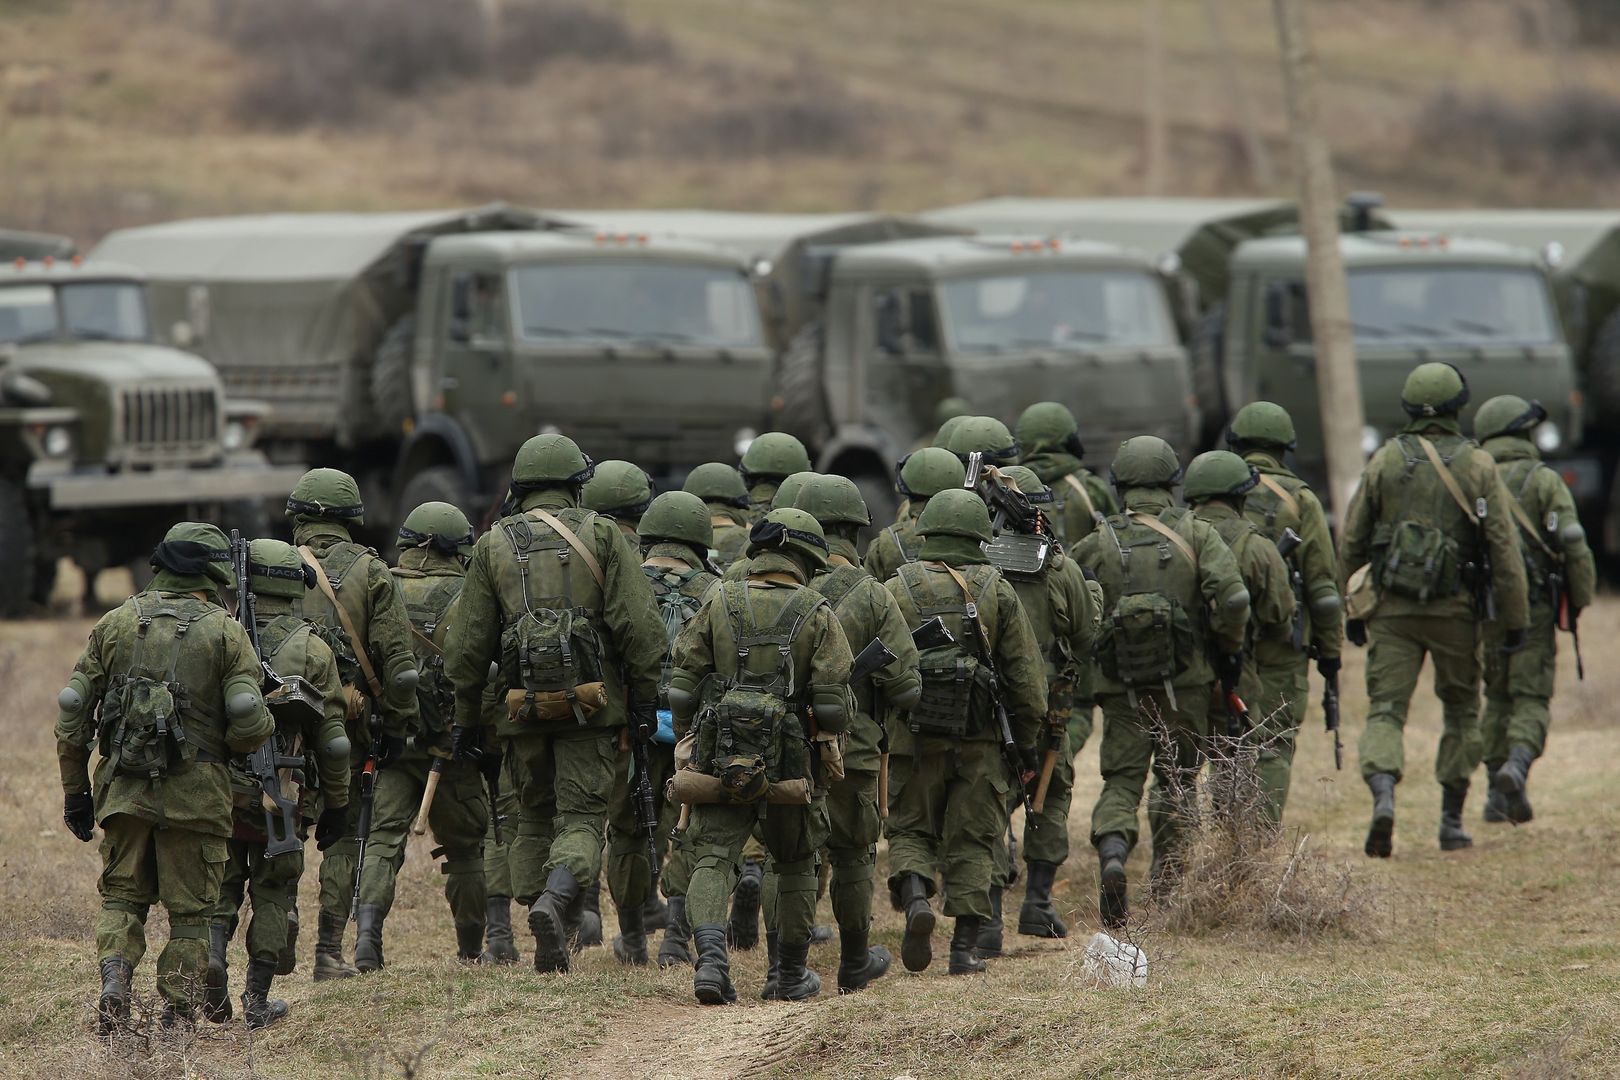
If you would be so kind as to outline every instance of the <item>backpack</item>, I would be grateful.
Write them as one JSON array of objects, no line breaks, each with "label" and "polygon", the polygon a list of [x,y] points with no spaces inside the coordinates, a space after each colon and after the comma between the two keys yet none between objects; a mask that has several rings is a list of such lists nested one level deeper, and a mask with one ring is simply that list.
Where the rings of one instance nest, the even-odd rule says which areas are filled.
[{"label": "backpack", "polygon": [[699,719],[695,759],[720,780],[724,802],[751,803],[766,798],[771,782],[808,776],[808,736],[794,705],[801,691],[796,684],[791,646],[805,622],[826,600],[812,588],[796,588],[766,626],[756,621],[753,608],[762,597],[750,597],[751,592],[778,597],[783,590],[758,590],[743,582],[725,582],[720,599],[732,627],[736,645],[737,670],[723,681],[718,699]]},{"label": "backpack", "polygon": [[680,632],[701,610],[703,597],[691,594],[687,588],[694,580],[709,574],[707,570],[695,568],[683,572],[666,567],[643,566],[643,571],[649,581],[665,630],[666,646],[662,662],[660,680],[659,723],[654,740],[668,746],[675,744],[672,714],[665,695],[673,673],[672,656],[674,643]]},{"label": "backpack", "polygon": [[[289,669],[283,674],[299,674],[304,670],[310,636],[317,636],[314,625],[297,616],[283,615],[270,620],[259,632],[260,656],[274,670]],[[256,813],[262,806],[262,792],[258,778],[248,769],[248,755],[232,754],[229,760],[234,806],[238,809]],[[295,757],[304,755],[303,732],[277,718],[277,724],[270,737],[274,742],[274,754],[278,757]],[[278,770],[283,775],[283,790],[288,791],[288,778],[297,786],[292,792],[295,800],[306,781],[303,770]],[[285,664],[278,666],[277,661],[285,655]]]},{"label": "backpack", "polygon": [[[1394,523],[1384,522],[1377,527],[1372,541],[1374,582],[1379,591],[1424,603],[1451,597],[1462,591],[1465,557],[1460,542],[1438,524],[1445,505],[1467,512],[1460,491],[1454,496],[1448,489],[1454,482],[1449,472],[1452,459],[1436,454],[1437,460],[1429,462],[1421,440],[1417,442],[1418,450],[1414,453],[1412,443],[1424,437],[1404,435],[1393,441],[1405,458],[1406,474],[1395,506],[1385,508]],[[1427,461],[1433,467],[1428,473],[1416,474],[1416,466]]]},{"label": "backpack", "polygon": [[1119,556],[1122,592],[1105,620],[1097,649],[1098,666],[1105,678],[1124,684],[1133,703],[1138,689],[1163,688],[1174,706],[1173,681],[1190,668],[1201,647],[1192,617],[1177,597],[1185,593],[1184,569],[1190,566],[1195,580],[1198,566],[1194,550],[1179,534],[1185,510],[1164,519],[1130,512],[1104,521]]},{"label": "backpack", "polygon": [[407,613],[412,629],[412,648],[419,676],[417,691],[418,705],[424,733],[430,737],[448,732],[454,719],[454,689],[444,670],[443,639],[447,630],[444,619],[461,592],[465,580],[459,576],[423,574],[419,571],[393,568],[391,572],[399,579]]},{"label": "backpack", "polygon": [[967,735],[975,717],[984,718],[993,713],[991,669],[979,657],[980,639],[974,620],[977,615],[977,598],[982,597],[995,571],[990,566],[969,567],[965,575],[976,599],[970,602],[955,581],[916,562],[903,565],[897,574],[921,624],[936,616],[943,618],[955,641],[919,652],[920,698],[910,713],[909,726],[912,733],[957,739]]},{"label": "backpack", "polygon": [[176,669],[189,632],[211,616],[226,617],[222,608],[188,596],[163,597],[146,592],[131,599],[137,618],[136,641],[127,671],[113,675],[100,705],[100,751],[118,775],[141,777],[154,782],[195,763],[201,750],[213,761],[222,761],[223,740],[219,731],[185,685],[176,679]]}]

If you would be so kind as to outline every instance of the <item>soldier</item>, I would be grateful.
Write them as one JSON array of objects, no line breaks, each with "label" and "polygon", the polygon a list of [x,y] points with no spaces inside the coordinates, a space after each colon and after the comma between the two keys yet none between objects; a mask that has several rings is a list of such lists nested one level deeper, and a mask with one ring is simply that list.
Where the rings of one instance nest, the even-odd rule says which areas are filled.
[{"label": "soldier", "polygon": [[1195,457],[1187,469],[1182,491],[1198,520],[1210,524],[1234,555],[1251,603],[1245,641],[1243,676],[1239,684],[1239,696],[1248,705],[1253,726],[1243,733],[1244,744],[1255,749],[1261,801],[1256,808],[1273,825],[1280,824],[1286,787],[1277,792],[1265,780],[1278,772],[1267,764],[1285,751],[1291,763],[1293,738],[1305,703],[1295,696],[1294,675],[1298,653],[1293,649],[1291,637],[1296,605],[1287,566],[1276,547],[1256,524],[1242,515],[1245,497],[1259,485],[1259,473],[1235,454],[1225,451],[1211,451]]},{"label": "soldier", "polygon": [[710,510],[714,538],[710,552],[710,560],[723,570],[742,556],[747,543],[750,501],[747,487],[735,467],[719,462],[710,462],[698,466],[688,474],[682,489],[702,499]]},{"label": "soldier", "polygon": [[981,453],[986,465],[1004,465],[1016,463],[1019,458],[1019,446],[1005,424],[995,418],[984,416],[961,417],[941,431],[939,445],[953,453],[965,463],[971,453]]},{"label": "soldier", "polygon": [[876,535],[868,547],[862,566],[879,582],[886,582],[903,563],[914,561],[922,543],[916,532],[917,522],[929,499],[942,490],[962,487],[965,480],[965,467],[956,456],[943,448],[929,447],[915,451],[899,462],[896,471],[896,488],[907,500],[894,524]]},{"label": "soldier", "polygon": [[[945,890],[944,914],[955,918],[948,973],[971,974],[985,970],[975,951],[983,923],[992,917],[993,849],[1008,826],[1008,801],[1036,770],[1036,744],[1047,717],[1047,686],[1036,637],[1012,586],[987,561],[981,545],[992,541],[990,514],[976,493],[958,488],[932,496],[918,523],[924,542],[917,562],[905,564],[887,584],[912,631],[934,616],[942,618],[954,641],[922,651],[919,658],[922,691],[908,722],[892,732],[893,796],[889,821],[891,903],[906,916],[901,960],[908,971],[922,971],[932,962],[931,935],[935,919],[929,900],[941,885]],[[1008,763],[999,715],[1008,717],[1018,775]]]},{"label": "soldier", "polygon": [[[260,655],[278,676],[302,678],[322,700],[323,714],[315,718],[307,709],[280,716],[274,707],[276,756],[304,758],[303,776],[317,781],[323,807],[315,827],[317,849],[323,851],[343,835],[348,816],[349,746],[344,724],[345,706],[335,655],[302,616],[303,594],[314,585],[314,574],[291,546],[274,539],[252,540],[247,567]],[[249,961],[242,1001],[247,1027],[257,1029],[288,1015],[287,1003],[267,997],[279,959],[287,944],[290,913],[304,865],[302,848],[270,855],[265,848],[270,839],[260,783],[243,756],[230,756],[235,808],[220,899],[212,912],[203,1012],[210,1021],[223,1022],[232,1018],[228,987],[227,947],[236,930],[244,897],[252,897],[252,914],[244,938]],[[280,772],[283,795],[313,807],[286,783],[288,773]]]},{"label": "soldier", "polygon": [[492,661],[498,661],[508,704],[498,729],[520,798],[510,867],[517,899],[529,905],[529,925],[536,938],[535,968],[543,972],[569,970],[568,928],[583,912],[583,885],[596,879],[601,870],[605,819],[618,760],[618,737],[629,718],[638,727],[655,728],[658,681],[664,638],[651,591],[635,557],[611,522],[578,505],[581,487],[591,478],[592,464],[573,441],[559,434],[531,437],[515,457],[511,485],[512,511],[476,543],[445,652],[445,670],[456,692],[455,723],[476,727]]},{"label": "soldier", "polygon": [[1281,406],[1261,400],[1242,407],[1233,419],[1227,438],[1228,445],[1258,472],[1258,484],[1246,495],[1242,511],[1274,545],[1291,529],[1302,541],[1286,559],[1292,580],[1297,581],[1296,604],[1297,644],[1291,640],[1292,658],[1284,675],[1284,658],[1273,645],[1265,645],[1266,665],[1275,669],[1286,705],[1282,714],[1267,714],[1269,750],[1262,750],[1257,767],[1260,784],[1279,821],[1287,798],[1298,730],[1309,697],[1307,664],[1314,656],[1319,674],[1326,680],[1337,680],[1343,641],[1343,614],[1333,542],[1321,502],[1307,485],[1282,464],[1284,456],[1296,443],[1293,420]]},{"label": "soldier", "polygon": [[[260,692],[261,669],[246,631],[225,612],[219,596],[231,586],[230,551],[224,535],[210,523],[182,522],[170,529],[151,557],[155,574],[148,588],[98,620],[59,700],[56,733],[66,826],[84,843],[102,826],[101,910],[95,927],[102,983],[98,1005],[98,1033],[106,1038],[128,1018],[132,974],[145,952],[145,923],[150,906],[161,902],[169,914],[170,938],[158,960],[158,989],[164,1000],[163,1026],[190,1023],[207,968],[209,914],[218,902],[233,820],[228,755],[254,751],[274,730]],[[101,753],[93,786],[87,769],[92,745]]]},{"label": "soldier", "polygon": [[840,940],[839,991],[856,992],[886,972],[893,958],[885,948],[869,946],[877,842],[881,835],[880,787],[880,766],[886,765],[889,719],[910,709],[920,694],[915,647],[894,596],[860,567],[855,543],[859,530],[871,524],[869,513],[855,483],[841,476],[819,476],[808,483],[798,496],[798,507],[810,513],[821,526],[829,544],[828,568],[814,576],[811,585],[831,606],[853,651],[879,639],[895,657],[883,669],[854,685],[855,703],[843,749],[844,777],[829,784],[827,803],[830,831],[826,846],[831,869],[830,892]]},{"label": "soldier", "polygon": [[1485,626],[1485,676],[1484,759],[1492,786],[1484,812],[1486,821],[1529,822],[1533,813],[1526,795],[1527,774],[1545,746],[1556,665],[1555,627],[1575,628],[1581,610],[1590,604],[1596,588],[1595,565],[1571,495],[1556,471],[1542,463],[1532,432],[1548,415],[1542,405],[1514,396],[1500,396],[1483,403],[1475,416],[1475,434],[1494,461],[1511,501],[1509,509],[1518,527],[1528,580],[1530,604],[1526,648],[1514,654],[1505,653],[1506,633],[1500,622]]},{"label": "soldier", "polygon": [[[791,474],[782,479],[773,492],[766,509],[792,508],[804,486],[821,474],[809,471],[802,471]],[[747,577],[748,560],[734,560],[725,570],[723,575],[726,580],[740,581]]]},{"label": "soldier", "polygon": [[1403,431],[1383,445],[1368,462],[1346,517],[1341,543],[1341,590],[1357,569],[1367,564],[1379,600],[1370,618],[1349,620],[1345,634],[1354,645],[1371,644],[1367,668],[1369,714],[1360,745],[1361,771],[1374,797],[1373,814],[1364,849],[1370,857],[1390,857],[1395,819],[1394,791],[1404,769],[1403,734],[1408,707],[1426,655],[1433,657],[1435,692],[1442,702],[1444,728],[1434,767],[1443,792],[1439,843],[1444,852],[1472,846],[1461,820],[1470,778],[1482,755],[1479,727],[1480,663],[1478,653],[1481,621],[1499,621],[1503,628],[1502,649],[1511,653],[1524,648],[1528,615],[1527,584],[1507,493],[1490,456],[1462,434],[1457,415],[1468,399],[1467,383],[1455,366],[1432,362],[1416,366],[1402,388],[1402,406],[1412,419]]},{"label": "soldier", "polygon": [[739,469],[749,489],[752,516],[757,520],[772,508],[777,489],[786,478],[795,473],[808,472],[813,468],[808,453],[803,444],[792,435],[780,432],[767,432],[753,439],[741,459]]},{"label": "soldier", "polygon": [[1033,471],[1043,484],[1053,489],[1054,502],[1049,515],[1060,543],[1071,547],[1089,534],[1103,518],[1119,512],[1113,494],[1104,482],[1083,465],[1084,448],[1080,440],[1077,423],[1070,410],[1059,402],[1038,402],[1024,410],[1016,424],[1016,437],[1022,454],[1021,463]]},{"label": "soldier", "polygon": [[[352,540],[348,528],[363,524],[364,509],[356,482],[345,472],[319,467],[304,474],[287,500],[286,515],[293,521],[294,541],[305,561],[316,571],[318,595],[306,596],[306,613],[334,634],[343,647],[336,650],[348,704],[347,719],[351,749],[350,792],[360,791],[360,771],[375,740],[378,769],[386,769],[398,761],[418,723],[416,688],[419,678],[411,645],[409,620],[396,581],[375,551]],[[324,853],[320,870],[320,911],[313,977],[316,981],[350,977],[358,972],[343,959],[342,939],[352,903],[352,892],[358,870],[357,815],[361,799],[349,800],[350,820],[345,836]]]},{"label": "soldier", "polygon": [[377,779],[373,825],[361,877],[354,965],[363,973],[378,970],[384,965],[383,928],[395,897],[395,879],[405,859],[407,843],[430,783],[436,785],[427,817],[436,845],[432,857],[445,856],[440,869],[456,935],[458,960],[477,962],[482,955],[487,903],[483,860],[489,808],[484,775],[498,777],[502,757],[493,737],[494,715],[487,713],[470,728],[453,725],[454,691],[444,671],[443,644],[461,616],[458,600],[475,537],[467,517],[450,503],[428,502],[413,509],[398,530],[399,561],[393,570],[411,623],[416,666],[422,675],[417,688],[420,726],[409,750]]},{"label": "soldier", "polygon": [[[692,868],[692,853],[683,842],[672,849],[668,843],[678,812],[665,797],[665,789],[674,769],[673,718],[662,690],[671,674],[669,652],[679,631],[692,620],[718,579],[707,564],[707,554],[714,540],[709,512],[700,499],[683,491],[659,494],[642,519],[640,532],[644,557],[642,564],[661,617],[666,645],[660,681],[659,726],[654,745],[648,748],[652,788],[660,810],[656,841],[663,859],[662,886],[669,899],[658,960],[662,967],[691,963],[684,899]],[[638,823],[632,774],[627,762],[617,772],[608,820],[608,886],[618,912],[620,932],[612,946],[621,963],[647,964],[648,908],[657,901],[656,869],[648,864],[645,835]]]},{"label": "soldier", "polygon": [[846,729],[852,707],[848,683],[852,657],[840,625],[823,596],[807,586],[815,572],[825,567],[828,549],[819,524],[803,510],[774,509],[750,531],[750,572],[743,582],[723,582],[676,640],[668,695],[679,734],[692,750],[676,777],[675,791],[693,808],[686,842],[697,855],[686,900],[698,957],[693,990],[700,1003],[711,1005],[735,1002],[726,944],[726,900],[738,881],[743,844],[758,826],[780,877],[778,999],[794,1001],[816,996],[821,980],[806,967],[817,891],[816,856],[829,834],[824,788],[839,770],[839,734]]},{"label": "soldier", "polygon": [[[1173,489],[1182,474],[1174,450],[1157,436],[1137,436],[1121,444],[1109,477],[1126,509],[1110,517],[1075,548],[1074,558],[1095,574],[1104,591],[1103,631],[1098,644],[1096,685],[1104,723],[1099,762],[1104,785],[1092,814],[1091,837],[1100,861],[1100,912],[1105,926],[1123,926],[1129,913],[1125,863],[1139,834],[1137,814],[1150,768],[1155,778],[1147,808],[1153,848],[1153,882],[1162,889],[1174,874],[1182,819],[1187,815],[1211,732],[1210,708],[1216,681],[1234,690],[1241,675],[1243,642],[1250,601],[1234,557],[1212,527],[1173,505]],[[1161,725],[1171,745],[1160,745]]]},{"label": "soldier", "polygon": [[608,460],[598,464],[591,480],[582,490],[582,505],[613,520],[633,548],[639,551],[640,543],[637,533],[637,525],[651,502],[654,494],[652,480],[639,466],[624,460]]}]

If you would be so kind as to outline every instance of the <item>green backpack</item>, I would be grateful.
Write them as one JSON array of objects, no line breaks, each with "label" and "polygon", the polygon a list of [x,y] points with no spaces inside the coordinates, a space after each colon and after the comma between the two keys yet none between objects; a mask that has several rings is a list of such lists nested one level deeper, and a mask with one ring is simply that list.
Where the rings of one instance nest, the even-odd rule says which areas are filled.
[{"label": "green backpack", "polygon": [[[1388,509],[1399,514],[1393,523],[1381,523],[1375,530],[1372,544],[1374,582],[1380,591],[1424,603],[1453,596],[1462,590],[1464,557],[1460,543],[1437,524],[1445,506],[1461,506],[1447,490],[1445,480],[1432,465],[1415,436],[1404,435],[1395,440],[1405,459],[1406,474],[1397,506]],[[1450,469],[1451,460],[1440,454],[1441,468]],[[1428,463],[1432,468],[1418,473],[1417,466]]]},{"label": "green backpack", "polygon": [[967,734],[975,718],[990,717],[994,708],[991,671],[979,656],[980,638],[974,619],[978,603],[992,583],[995,570],[988,565],[972,566],[962,571],[974,598],[971,602],[955,581],[918,563],[907,563],[896,573],[921,623],[937,616],[943,620],[955,641],[919,652],[920,698],[910,713],[909,726],[913,734],[960,739]]},{"label": "green backpack", "polygon": [[454,689],[444,670],[443,639],[448,628],[444,623],[445,616],[462,590],[464,578],[447,575],[426,575],[416,571],[395,568],[391,571],[399,581],[412,631],[412,647],[419,676],[417,691],[418,705],[424,733],[430,736],[439,735],[449,731],[454,717]]},{"label": "green backpack", "polygon": [[[287,614],[274,617],[260,630],[258,642],[261,657],[276,671],[301,674],[305,667],[309,637],[315,635],[315,626],[299,616]],[[247,768],[247,755],[233,753],[229,759],[234,807],[256,813],[261,807],[262,792],[258,778]],[[292,726],[280,722],[279,718],[271,737],[275,741],[274,754],[278,757],[292,757],[304,754],[303,732]],[[292,778],[301,789],[306,781],[304,770],[293,770]],[[286,664],[277,665],[285,655]]]},{"label": "green backpack", "polygon": [[1118,600],[1106,619],[1098,647],[1098,665],[1104,677],[1123,684],[1134,703],[1136,690],[1162,687],[1174,702],[1173,681],[1190,667],[1200,648],[1192,616],[1177,597],[1187,594],[1189,581],[1195,589],[1198,565],[1192,548],[1179,534],[1185,510],[1154,520],[1164,525],[1177,539],[1145,523],[1145,517],[1130,513],[1105,520],[1119,558],[1122,587]]},{"label": "green backpack", "polygon": [[649,582],[661,617],[666,637],[666,648],[663,659],[660,681],[660,709],[669,708],[664,693],[669,684],[672,673],[672,655],[674,643],[680,632],[697,614],[702,606],[703,596],[690,594],[688,587],[693,580],[710,574],[707,570],[695,568],[682,572],[667,567],[643,566],[643,571]]},{"label": "green backpack", "polygon": [[[137,615],[137,638],[128,670],[112,676],[100,706],[100,753],[111,762],[114,773],[156,781],[195,762],[201,749],[213,761],[223,761],[221,735],[201,722],[188,726],[189,719],[207,720],[185,685],[176,678],[176,670],[189,633],[196,625],[214,616],[225,618],[224,609],[189,596],[160,597],[146,592],[131,599]],[[157,665],[148,661],[154,656],[163,658]]]}]

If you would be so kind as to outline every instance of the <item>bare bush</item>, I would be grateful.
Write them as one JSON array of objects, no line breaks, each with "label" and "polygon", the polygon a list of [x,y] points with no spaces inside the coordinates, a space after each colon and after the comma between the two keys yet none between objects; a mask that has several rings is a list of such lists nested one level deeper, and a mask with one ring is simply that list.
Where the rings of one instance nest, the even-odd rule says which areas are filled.
[{"label": "bare bush", "polygon": [[1535,172],[1555,168],[1563,172],[1604,172],[1620,167],[1620,99],[1606,92],[1590,89],[1576,89],[1520,104],[1490,95],[1469,96],[1450,89],[1434,97],[1419,113],[1414,128],[1416,144],[1431,154],[1436,150],[1459,155],[1489,155],[1500,169],[1518,172]]},{"label": "bare bush", "polygon": [[720,106],[680,118],[663,133],[664,152],[704,158],[761,157],[846,152],[867,147],[874,129],[874,115],[870,106],[853,98],[841,85],[803,66],[789,75],[768,77],[733,94],[719,95]]}]

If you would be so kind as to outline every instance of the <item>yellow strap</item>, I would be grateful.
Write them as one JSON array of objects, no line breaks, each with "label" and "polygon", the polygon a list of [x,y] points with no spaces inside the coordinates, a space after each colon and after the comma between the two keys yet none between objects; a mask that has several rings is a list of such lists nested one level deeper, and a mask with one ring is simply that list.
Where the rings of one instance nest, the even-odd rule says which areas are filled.
[{"label": "yellow strap", "polygon": [[527,512],[527,516],[540,520],[556,531],[583,560],[591,572],[599,587],[605,590],[605,576],[599,563],[592,552],[586,548],[577,535],[560,520],[542,508],[536,507]]},{"label": "yellow strap", "polygon": [[710,520],[711,526],[721,527],[728,526],[734,526],[738,524],[728,515],[717,513],[712,513]]},{"label": "yellow strap", "polygon": [[1096,509],[1093,501],[1090,497],[1083,484],[1075,478],[1073,474],[1065,475],[1064,480],[1082,500],[1087,513],[1093,521],[1101,521],[1102,517]]},{"label": "yellow strap", "polygon": [[1300,517],[1300,509],[1297,499],[1273,478],[1263,473],[1258,473],[1258,482],[1276,495],[1296,518]]},{"label": "yellow strap", "polygon": [[443,650],[434,640],[422,634],[418,628],[413,625],[411,628],[412,635],[425,646],[434,654],[441,657],[444,655]]},{"label": "yellow strap", "polygon": [[384,697],[382,687],[367,653],[365,642],[361,640],[349,616],[338,598],[321,562],[307,546],[301,546],[297,549],[316,574],[318,586],[334,607],[342,627],[349,638],[354,653],[376,701],[380,703]]},{"label": "yellow strap", "polygon": [[1166,525],[1155,516],[1150,514],[1143,514],[1133,511],[1127,511],[1126,515],[1130,520],[1140,523],[1161,534],[1174,543],[1196,567],[1198,560],[1193,548],[1176,530]]},{"label": "yellow strap", "polygon": [[1476,526],[1480,525],[1480,519],[1462,491],[1450,469],[1443,460],[1434,446],[1425,436],[1417,435],[1417,440],[1437,472],[1444,485],[1468,520]]}]

